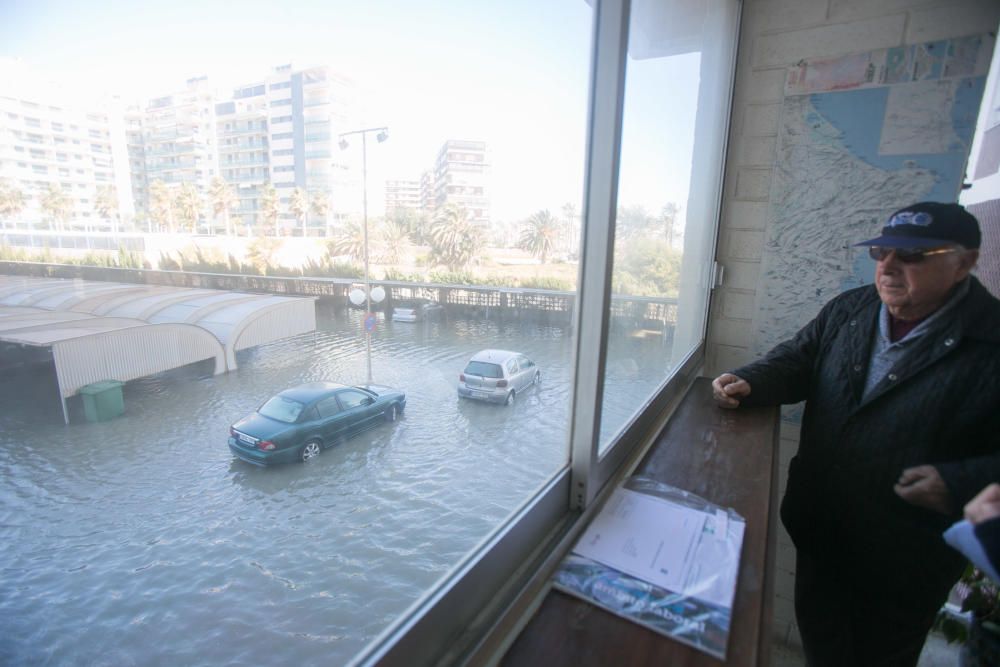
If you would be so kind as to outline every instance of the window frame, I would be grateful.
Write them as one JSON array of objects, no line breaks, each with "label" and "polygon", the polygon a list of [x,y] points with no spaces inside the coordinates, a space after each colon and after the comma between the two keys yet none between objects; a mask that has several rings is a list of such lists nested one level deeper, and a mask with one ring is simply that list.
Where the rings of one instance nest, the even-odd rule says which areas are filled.
[{"label": "window frame", "polygon": [[[544,580],[607,493],[638,461],[703,366],[708,318],[703,318],[701,341],[682,360],[663,386],[646,400],[608,448],[599,454],[600,426],[610,313],[611,285],[631,0],[592,0],[593,11],[583,212],[577,301],[574,315],[573,390],[569,437],[569,462],[454,566],[351,661],[350,665],[462,664],[475,654],[477,664],[498,659],[523,616],[530,613],[546,588]],[[726,121],[718,167],[721,174],[725,164],[743,0],[736,0]],[[714,259],[723,189],[721,179],[710,221],[715,227],[710,261]]]}]

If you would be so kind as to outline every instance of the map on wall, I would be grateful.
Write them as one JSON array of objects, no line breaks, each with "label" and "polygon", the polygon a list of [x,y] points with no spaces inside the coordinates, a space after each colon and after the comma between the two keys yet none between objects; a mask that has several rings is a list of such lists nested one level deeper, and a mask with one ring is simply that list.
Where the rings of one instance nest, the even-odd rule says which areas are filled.
[{"label": "map on wall", "polygon": [[753,342],[754,353],[761,355],[808,323],[826,301],[845,290],[873,281],[874,265],[863,251],[851,244],[876,235],[890,212],[921,200],[957,201],[995,40],[986,34],[875,51],[832,59],[804,61],[789,70],[779,128],[777,165],[771,185],[768,229],[763,255]]}]

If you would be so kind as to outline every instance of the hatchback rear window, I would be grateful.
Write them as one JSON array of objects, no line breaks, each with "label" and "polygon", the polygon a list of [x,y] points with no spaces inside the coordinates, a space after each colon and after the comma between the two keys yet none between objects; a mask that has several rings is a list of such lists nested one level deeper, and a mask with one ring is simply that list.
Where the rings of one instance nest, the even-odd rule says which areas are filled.
[{"label": "hatchback rear window", "polygon": [[464,372],[470,375],[475,375],[487,378],[502,378],[503,374],[500,366],[496,364],[477,361],[470,361]]}]

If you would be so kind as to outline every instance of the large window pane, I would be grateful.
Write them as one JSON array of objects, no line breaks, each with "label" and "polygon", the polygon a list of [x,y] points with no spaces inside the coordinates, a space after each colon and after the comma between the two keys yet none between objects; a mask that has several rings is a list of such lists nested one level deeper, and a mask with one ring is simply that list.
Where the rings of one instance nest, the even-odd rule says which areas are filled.
[{"label": "large window pane", "polygon": [[[4,652],[13,662],[344,664],[388,627],[567,466],[574,333],[571,324],[577,278],[592,10],[584,0],[489,2],[173,2],[20,3],[0,20],[2,53],[21,59],[0,65],[0,182],[23,193],[24,206],[9,223],[24,238],[74,261],[116,261],[124,255],[154,271],[311,276],[380,285],[400,311],[376,302],[355,308],[340,297],[317,302],[318,332],[238,352],[238,369],[220,377],[198,365],[127,383],[122,418],[90,425],[73,399],[65,428],[49,370],[0,377],[0,472],[12,482],[0,496],[7,518],[0,532],[0,616],[8,619]],[[369,380],[406,391],[406,409],[397,421],[377,419],[363,432],[336,437],[313,460],[261,469],[235,459],[227,446],[229,427],[280,391],[316,380],[363,385]],[[56,145],[71,147],[72,187],[66,194],[57,167]],[[512,358],[487,355],[467,367],[474,354],[487,349],[514,351]],[[368,409],[361,395],[357,401],[330,416]],[[323,415],[331,411],[304,405],[295,415]]]},{"label": "large window pane", "polygon": [[727,125],[738,3],[730,0],[695,2],[633,2],[628,52],[609,327],[600,443],[604,449],[702,341],[709,295],[723,152]]}]

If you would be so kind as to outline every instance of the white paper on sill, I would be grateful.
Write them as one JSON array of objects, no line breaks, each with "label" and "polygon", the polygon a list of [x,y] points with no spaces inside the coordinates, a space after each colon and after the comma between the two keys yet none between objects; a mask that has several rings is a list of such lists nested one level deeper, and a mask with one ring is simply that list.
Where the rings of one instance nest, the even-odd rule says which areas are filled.
[{"label": "white paper on sill", "polygon": [[677,504],[659,497],[619,487],[582,535],[573,551],[580,555],[668,590],[692,596],[728,608],[732,605],[745,522],[729,520],[725,513],[708,512]]}]

